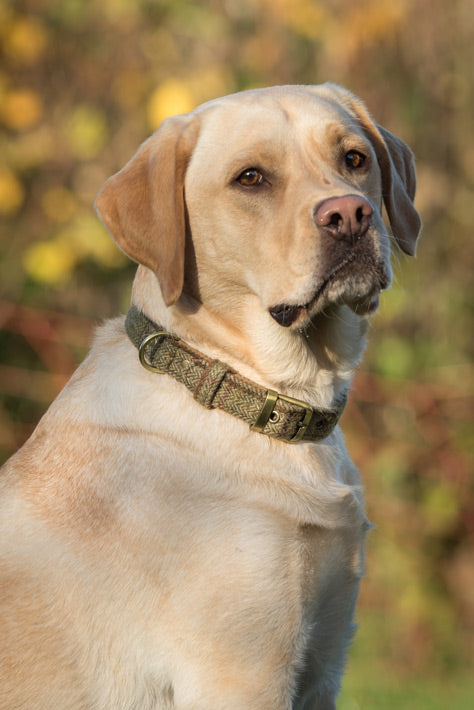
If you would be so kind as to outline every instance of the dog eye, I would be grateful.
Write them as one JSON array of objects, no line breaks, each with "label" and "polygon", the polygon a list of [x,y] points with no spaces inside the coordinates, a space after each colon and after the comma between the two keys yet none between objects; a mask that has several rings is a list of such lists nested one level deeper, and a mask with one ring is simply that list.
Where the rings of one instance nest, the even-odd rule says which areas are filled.
[{"label": "dog eye", "polygon": [[345,154],[345,159],[347,167],[353,170],[359,169],[363,167],[366,161],[366,156],[359,152],[360,151],[352,150]]},{"label": "dog eye", "polygon": [[263,184],[264,178],[261,172],[255,168],[245,169],[238,177],[237,182],[246,187],[253,187]]}]

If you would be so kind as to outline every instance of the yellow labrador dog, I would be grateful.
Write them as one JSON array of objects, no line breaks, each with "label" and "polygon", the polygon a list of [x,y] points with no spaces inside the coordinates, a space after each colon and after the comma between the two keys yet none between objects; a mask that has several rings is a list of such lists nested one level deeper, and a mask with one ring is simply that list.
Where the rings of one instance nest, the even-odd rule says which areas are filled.
[{"label": "yellow labrador dog", "polygon": [[122,170],[106,182],[97,199],[98,213],[117,244],[139,264],[128,318],[112,320],[99,329],[90,354],[40,422],[32,437],[2,470],[0,540],[0,709],[5,710],[329,710],[335,708],[363,565],[364,538],[368,528],[359,476],[348,456],[337,422],[364,346],[368,316],[376,310],[380,291],[391,285],[390,240],[380,214],[384,203],[395,239],[404,251],[413,255],[421,221],[413,205],[415,182],[412,154],[406,145],[372,121],[362,103],[344,89],[327,84],[252,90],[211,101],[191,113],[167,120]]}]

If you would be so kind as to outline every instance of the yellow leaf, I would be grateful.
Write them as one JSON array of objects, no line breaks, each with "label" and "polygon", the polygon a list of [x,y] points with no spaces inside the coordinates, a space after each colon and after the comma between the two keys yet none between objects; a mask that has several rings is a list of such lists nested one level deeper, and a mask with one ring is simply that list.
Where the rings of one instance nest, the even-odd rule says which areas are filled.
[{"label": "yellow leaf", "polygon": [[104,115],[100,110],[93,107],[85,106],[79,106],[74,110],[67,123],[66,128],[66,132],[69,144],[73,152],[79,159],[86,160],[93,158],[101,149],[106,141],[108,132],[106,120]]},{"label": "yellow leaf", "polygon": [[77,260],[77,255],[74,250],[73,245],[66,239],[61,237],[54,240],[36,243],[31,246],[26,252],[23,259],[24,266],[26,271],[31,277],[40,282],[51,285],[56,285],[67,281],[74,267]]},{"label": "yellow leaf", "polygon": [[195,105],[194,97],[188,85],[182,80],[171,78],[162,83],[153,93],[150,98],[148,104],[148,120],[152,130],[155,130],[165,118],[178,114],[186,113],[193,109]]},{"label": "yellow leaf", "polygon": [[31,64],[39,59],[46,46],[47,38],[45,30],[38,20],[34,18],[21,17],[12,22],[5,40],[5,53],[15,60],[27,64]]},{"label": "yellow leaf", "polygon": [[22,205],[24,198],[24,189],[21,183],[15,175],[10,171],[6,169],[0,169],[0,213],[5,214],[11,214],[16,212]]},{"label": "yellow leaf", "polygon": [[[117,267],[122,265],[126,262],[126,258],[105,229],[94,215],[85,213],[78,218],[67,232],[67,236],[79,258],[90,258],[100,264],[109,267]],[[66,237],[66,231],[63,236]]]},{"label": "yellow leaf", "polygon": [[42,100],[38,93],[27,88],[14,90],[7,92],[3,100],[3,106],[0,110],[2,121],[10,128],[21,131],[29,129],[39,121],[43,112],[43,105]]}]

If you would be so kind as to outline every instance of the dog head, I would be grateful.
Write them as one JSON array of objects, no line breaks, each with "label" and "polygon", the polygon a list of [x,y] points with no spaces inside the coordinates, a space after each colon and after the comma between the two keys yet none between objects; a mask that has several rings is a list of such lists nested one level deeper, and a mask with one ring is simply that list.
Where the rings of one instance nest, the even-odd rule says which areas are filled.
[{"label": "dog head", "polygon": [[168,119],[141,147],[125,168],[107,181],[96,199],[98,212],[109,232],[126,254],[157,274],[165,304],[174,305],[183,291],[216,312],[231,312],[240,303],[251,303],[284,327],[300,327],[330,304],[345,304],[357,313],[366,314],[376,310],[380,291],[391,285],[390,241],[380,213],[384,203],[394,238],[404,252],[414,254],[421,223],[413,204],[415,189],[413,154],[403,142],[373,122],[363,104],[347,91],[332,84],[318,86],[292,86],[246,91],[206,103],[189,114]]}]

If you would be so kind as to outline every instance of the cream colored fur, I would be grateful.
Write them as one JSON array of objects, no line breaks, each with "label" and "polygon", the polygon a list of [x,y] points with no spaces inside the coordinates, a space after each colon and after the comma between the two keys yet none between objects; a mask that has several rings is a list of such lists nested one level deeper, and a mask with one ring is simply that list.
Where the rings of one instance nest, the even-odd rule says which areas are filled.
[{"label": "cream colored fur", "polygon": [[[324,442],[290,445],[250,431],[244,423],[222,412],[201,408],[189,391],[169,377],[143,370],[120,317],[100,327],[89,355],[40,422],[32,437],[1,471],[0,484],[0,709],[14,710],[333,710],[341,679],[363,564],[365,535],[368,528],[359,476],[347,453],[339,427]],[[98,209],[112,236],[139,265],[131,298],[148,316],[209,356],[219,358],[253,381],[326,408],[349,383],[364,346],[368,308],[363,295],[336,278],[320,300],[309,306],[291,328],[282,327],[268,313],[274,304],[310,305],[326,250],[313,218],[315,208],[323,199],[348,194],[364,195],[375,208],[367,249],[390,277],[390,244],[379,213],[383,197],[396,239],[406,251],[413,251],[419,226],[413,207],[414,179],[411,155],[405,145],[372,122],[362,104],[338,86],[316,87],[282,87],[239,94],[217,100],[164,124],[123,170],[106,183],[98,199]],[[344,170],[341,149],[365,152],[370,166],[363,176]],[[269,179],[263,191],[242,189],[235,179],[248,168],[260,168]]]}]

